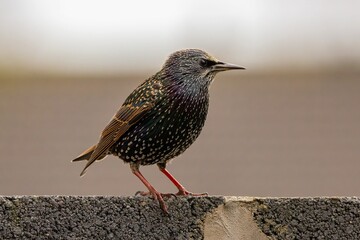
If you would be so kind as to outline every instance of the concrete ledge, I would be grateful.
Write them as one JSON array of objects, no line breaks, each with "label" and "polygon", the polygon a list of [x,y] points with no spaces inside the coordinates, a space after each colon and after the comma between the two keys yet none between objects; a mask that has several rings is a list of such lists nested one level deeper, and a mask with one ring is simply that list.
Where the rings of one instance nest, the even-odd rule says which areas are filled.
[{"label": "concrete ledge", "polygon": [[360,239],[360,198],[257,198],[235,197],[209,197],[193,198],[173,197],[166,200],[171,215],[163,215],[156,202],[146,197],[107,197],[97,196],[93,197],[71,196],[2,196],[0,200],[0,239],[166,239],[309,239]]}]

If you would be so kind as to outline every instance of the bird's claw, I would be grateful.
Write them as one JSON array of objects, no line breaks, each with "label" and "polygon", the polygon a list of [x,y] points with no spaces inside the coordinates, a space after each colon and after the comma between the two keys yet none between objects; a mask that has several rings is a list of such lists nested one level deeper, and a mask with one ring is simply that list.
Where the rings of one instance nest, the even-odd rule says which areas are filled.
[{"label": "bird's claw", "polygon": [[135,196],[139,196],[137,195],[144,196],[151,196],[156,200],[159,202],[160,207],[163,211],[164,213],[169,214],[167,207],[163,199],[163,197],[164,197],[168,198],[173,196],[176,197],[178,197],[174,194],[170,193],[163,194],[163,193],[156,192],[158,191],[151,192],[137,191],[135,194]]},{"label": "bird's claw", "polygon": [[208,193],[193,193],[188,191],[184,189],[185,190],[179,190],[179,192],[175,194],[171,193],[160,193],[156,191],[148,192],[141,191],[137,191],[135,194],[135,196],[151,196],[156,200],[159,202],[160,207],[163,211],[164,213],[169,214],[165,203],[163,199],[163,197],[168,198],[173,197],[177,198],[179,196],[208,196]]},{"label": "bird's claw", "polygon": [[188,191],[184,189],[183,190],[179,190],[179,192],[175,195],[180,196],[196,196],[194,197],[208,196],[208,193],[207,192],[203,193],[193,193]]},{"label": "bird's claw", "polygon": [[[137,191],[135,194],[135,196],[151,196],[155,197],[154,196],[151,192]],[[169,198],[172,197],[176,197],[179,195],[172,193],[158,193],[163,197]]]},{"label": "bird's claw", "polygon": [[140,196],[138,195],[143,196],[148,196],[152,194],[150,192],[138,191],[135,193],[135,196]]},{"label": "bird's claw", "polygon": [[[208,194],[207,192],[203,193],[193,193],[186,190],[179,190],[176,194],[172,193],[158,193],[163,197],[169,198],[171,197],[175,197],[175,198],[179,196],[208,196]],[[135,196],[154,196],[151,192],[137,191],[135,194]]]}]

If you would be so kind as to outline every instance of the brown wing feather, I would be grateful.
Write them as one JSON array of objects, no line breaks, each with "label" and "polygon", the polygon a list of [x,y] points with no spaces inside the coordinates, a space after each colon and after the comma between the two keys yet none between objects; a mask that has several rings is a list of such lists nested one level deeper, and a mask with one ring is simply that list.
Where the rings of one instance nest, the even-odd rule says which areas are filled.
[{"label": "brown wing feather", "polygon": [[76,158],[72,160],[72,162],[81,161],[90,159],[91,156],[93,152],[96,147],[96,145],[94,145],[92,146],[87,149]]},{"label": "brown wing feather", "polygon": [[80,176],[84,175],[87,169],[92,163],[105,157],[108,151],[120,138],[130,127],[141,119],[146,112],[154,106],[151,104],[145,104],[141,106],[135,106],[131,104],[120,107],[122,108],[115,114],[109,123],[102,132],[99,142],[93,152],[84,169],[81,173]]}]

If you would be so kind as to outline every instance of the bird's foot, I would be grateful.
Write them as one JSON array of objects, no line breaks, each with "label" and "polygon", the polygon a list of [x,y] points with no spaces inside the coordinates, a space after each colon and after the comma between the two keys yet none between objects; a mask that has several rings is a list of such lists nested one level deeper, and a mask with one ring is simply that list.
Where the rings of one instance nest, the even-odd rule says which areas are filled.
[{"label": "bird's foot", "polygon": [[140,196],[138,195],[143,196],[149,196],[152,194],[150,192],[138,191],[135,193],[135,196]]},{"label": "bird's foot", "polygon": [[[137,191],[135,194],[135,196],[139,196],[137,195],[144,196],[153,196],[151,192]],[[163,197],[168,198],[173,197],[177,197],[177,195],[172,193],[158,193]]]},{"label": "bird's foot", "polygon": [[176,196],[175,194],[167,193],[166,194],[158,192],[158,191],[147,192],[141,191],[137,191],[135,194],[135,196],[139,195],[144,196],[151,196],[156,200],[158,201],[161,209],[167,214],[168,214],[167,206],[166,205],[163,199],[163,197],[168,198],[173,196],[177,197]]},{"label": "bird's foot", "polygon": [[208,193],[194,193],[190,192],[185,189],[181,189],[176,195],[179,196],[200,196],[198,197],[203,196],[208,196]]}]

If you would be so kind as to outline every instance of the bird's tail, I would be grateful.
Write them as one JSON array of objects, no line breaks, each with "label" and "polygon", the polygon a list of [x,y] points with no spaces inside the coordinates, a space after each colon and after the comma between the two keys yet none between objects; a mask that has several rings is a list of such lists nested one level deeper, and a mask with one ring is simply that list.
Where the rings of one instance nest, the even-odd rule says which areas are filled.
[{"label": "bird's tail", "polygon": [[81,161],[85,160],[89,160],[97,145],[95,145],[91,146],[91,147],[87,149],[76,158],[71,161],[73,162]]}]

